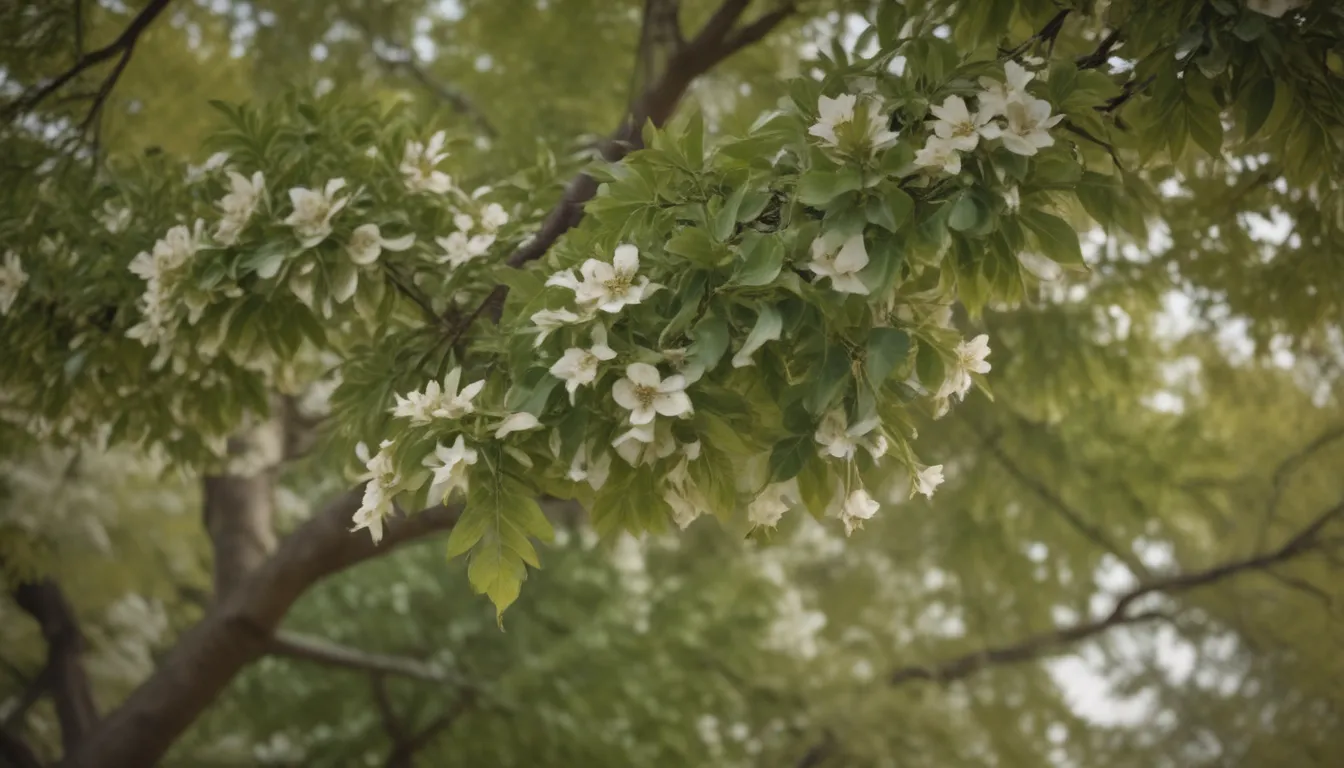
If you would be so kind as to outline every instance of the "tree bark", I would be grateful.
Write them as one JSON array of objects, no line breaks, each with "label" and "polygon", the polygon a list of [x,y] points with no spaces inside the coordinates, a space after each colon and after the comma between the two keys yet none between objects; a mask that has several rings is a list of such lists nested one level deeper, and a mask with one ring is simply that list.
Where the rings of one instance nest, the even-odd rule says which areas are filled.
[{"label": "tree bark", "polygon": [[84,639],[76,621],[73,610],[60,587],[49,578],[40,581],[22,583],[15,589],[14,596],[18,605],[37,620],[48,649],[47,664],[43,674],[55,704],[64,749],[68,753],[94,726],[99,718],[83,663]]}]

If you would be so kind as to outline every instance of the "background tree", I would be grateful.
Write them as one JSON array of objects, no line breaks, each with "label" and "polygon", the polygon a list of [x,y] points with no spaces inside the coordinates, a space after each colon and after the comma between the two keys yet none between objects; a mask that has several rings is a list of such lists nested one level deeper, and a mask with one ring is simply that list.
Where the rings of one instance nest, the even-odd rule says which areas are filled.
[{"label": "background tree", "polygon": [[[279,764],[1174,765],[1329,764],[1338,744],[1339,415],[1341,9],[1328,2],[675,3],[185,4],[156,0],[138,7],[14,5],[5,10],[5,158],[0,334],[4,488],[0,559],[10,580],[1,756],[17,765]],[[691,414],[670,394],[634,465],[606,447],[634,422],[613,387],[636,361],[686,377]],[[569,289],[545,282],[592,257],[617,272]],[[586,381],[560,358],[601,342],[614,354]],[[486,384],[470,404],[432,396],[449,372]],[[464,475],[446,458],[434,493],[422,457],[477,455]],[[602,333],[574,301],[601,282]],[[621,245],[638,247],[640,272],[619,281]],[[980,377],[974,337],[991,342],[993,373]],[[865,269],[846,268],[840,244],[864,251]],[[1080,676],[1110,693],[1088,708]],[[545,534],[544,570],[521,582]],[[666,286],[640,297],[640,273]]]}]

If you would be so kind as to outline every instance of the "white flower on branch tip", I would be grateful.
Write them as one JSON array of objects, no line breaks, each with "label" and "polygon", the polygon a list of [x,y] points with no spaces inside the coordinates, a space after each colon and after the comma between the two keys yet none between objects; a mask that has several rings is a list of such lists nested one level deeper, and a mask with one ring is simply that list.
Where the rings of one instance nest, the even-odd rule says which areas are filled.
[{"label": "white flower on branch tip", "polygon": [[859,447],[864,447],[875,459],[885,455],[888,446],[886,438],[880,433],[867,437],[880,425],[876,416],[849,426],[843,409],[833,409],[824,415],[814,434],[814,439],[822,446],[819,454],[848,461],[854,458]]},{"label": "white flower on branch tip", "polygon": [[490,203],[481,212],[480,219],[482,227],[485,231],[493,233],[507,225],[510,219],[508,214],[500,203]]},{"label": "white flower on branch tip", "polygon": [[943,467],[942,464],[923,467],[917,471],[914,480],[914,485],[911,492],[912,497],[915,493],[922,494],[927,498],[931,498],[936,489],[944,482]]},{"label": "white flower on branch tip", "polygon": [[233,245],[253,215],[265,192],[264,175],[261,171],[255,172],[250,179],[234,171],[229,171],[230,190],[217,204],[223,215],[215,231],[215,240],[224,245]]},{"label": "white flower on branch tip", "polygon": [[141,252],[128,265],[129,270],[146,281],[163,280],[188,262],[200,248],[203,222],[198,221],[194,231],[185,225],[178,225],[169,229],[162,238],[156,241],[150,252]]},{"label": "white flower on branch tip", "polygon": [[805,266],[819,278],[830,278],[832,290],[843,293],[868,294],[869,290],[858,277],[858,273],[869,264],[869,259],[862,234],[851,235],[838,245],[834,236],[829,233],[814,240],[811,247],[812,261]]},{"label": "white flower on branch tip", "polygon": [[961,172],[961,156],[952,143],[937,136],[929,136],[924,147],[917,151],[914,158],[914,165],[923,168],[938,168],[951,176]]},{"label": "white flower on branch tip", "polygon": [[188,165],[185,177],[186,184],[194,184],[200,182],[208,174],[224,166],[228,161],[230,157],[229,153],[220,151],[213,154],[200,166]]},{"label": "white flower on branch tip", "polygon": [[116,205],[109,199],[103,203],[103,211],[99,218],[105,229],[112,234],[118,234],[126,230],[132,219],[132,208]]},{"label": "white flower on branch tip", "polygon": [[592,346],[587,349],[575,347],[568,348],[561,357],[549,370],[550,374],[564,381],[572,405],[578,387],[593,383],[596,379],[600,363],[614,359],[617,354],[607,345],[607,332],[605,327],[599,324],[594,326],[592,333]]},{"label": "white flower on branch tip", "polygon": [[433,453],[424,460],[424,466],[433,470],[430,492],[430,498],[446,502],[453,492],[460,489],[464,494],[468,489],[468,467],[476,464],[478,459],[477,451],[467,446],[462,435],[458,435],[451,446],[446,446],[441,443],[437,445]]},{"label": "white flower on branch tip", "polygon": [[449,156],[444,149],[446,138],[445,132],[439,131],[432,136],[427,144],[412,140],[407,142],[399,169],[402,174],[406,188],[413,193],[428,192],[438,194],[446,194],[454,188],[450,175],[436,169],[437,165]]},{"label": "white flower on branch tip", "polygon": [[1063,115],[1051,116],[1051,105],[1045,100],[1027,97],[1023,99],[1007,102],[1004,113],[1007,124],[1000,137],[1004,148],[1014,153],[1025,156],[1035,155],[1038,150],[1054,145],[1054,140],[1048,131],[1063,119]]},{"label": "white flower on branch tip", "polygon": [[673,375],[663,380],[655,367],[646,363],[633,363],[626,367],[626,376],[613,385],[612,394],[618,405],[630,411],[629,422],[635,426],[651,424],[657,415],[676,417],[688,415],[693,411],[691,402],[685,390],[687,383],[682,375]]},{"label": "white flower on branch tip", "polygon": [[539,311],[530,316],[530,320],[537,329],[537,336],[534,342],[534,347],[539,347],[551,333],[561,327],[579,322],[581,317],[572,311],[562,309],[558,310],[546,310]]},{"label": "white flower on branch tip", "polygon": [[991,115],[1002,115],[1008,103],[1029,97],[1026,91],[1027,84],[1033,79],[1034,75],[1015,61],[1007,61],[1004,66],[1004,70],[1006,82],[1002,83],[989,77],[980,77],[980,83],[983,89],[977,96],[980,114]]},{"label": "white flower on branch tip", "polygon": [[1246,0],[1246,7],[1251,11],[1274,18],[1280,18],[1290,11],[1303,7],[1307,4],[1307,0]]},{"label": "white flower on branch tip", "polygon": [[495,426],[494,438],[498,440],[514,432],[531,430],[540,427],[541,423],[535,415],[525,412],[517,412],[508,415]]},{"label": "white flower on branch tip", "polygon": [[984,111],[974,114],[969,111],[963,99],[958,96],[948,96],[941,105],[930,106],[931,113],[938,119],[931,124],[934,134],[954,149],[963,152],[975,149],[981,137],[988,139],[998,138],[1000,134],[1000,127],[993,122],[994,112]]},{"label": "white flower on branch tip", "polygon": [[449,263],[451,267],[457,268],[470,261],[486,254],[495,241],[495,236],[482,234],[469,237],[465,232],[459,231],[452,233],[445,237],[437,237],[436,242],[444,249],[444,253],[439,257],[439,261]]},{"label": "white flower on branch tip", "polygon": [[414,244],[415,234],[410,234],[397,238],[388,239],[383,237],[378,224],[368,223],[358,227],[353,231],[345,249],[352,262],[360,266],[372,265],[378,260],[384,250],[399,252],[407,250]]},{"label": "white flower on branch tip", "polygon": [[791,480],[781,483],[773,483],[766,486],[747,506],[747,514],[749,522],[756,526],[774,528],[793,503],[797,503],[800,497],[796,480]]},{"label": "white flower on branch tip", "polygon": [[935,396],[939,398],[948,398],[955,395],[962,400],[973,385],[971,373],[984,374],[991,370],[991,365],[986,359],[991,352],[986,334],[981,334],[968,341],[959,342],[954,351],[955,358]]},{"label": "white flower on branch tip", "polygon": [[650,283],[647,277],[638,276],[639,262],[639,251],[634,245],[624,244],[616,248],[611,263],[589,258],[580,268],[582,281],[574,281],[572,273],[567,271],[554,275],[547,281],[547,285],[560,285],[574,290],[576,299],[581,305],[590,305],[609,313],[617,313],[630,304],[638,304],[659,286]]},{"label": "white flower on branch tip", "polygon": [[463,213],[454,214],[453,221],[454,226],[461,232],[468,233],[475,227],[475,221],[470,215]]},{"label": "white flower on branch tip", "polygon": [[605,484],[610,472],[611,454],[605,450],[595,455],[595,448],[590,444],[581,444],[572,459],[566,475],[568,479],[574,482],[587,482],[593,490],[600,490]]},{"label": "white flower on branch tip", "polygon": [[352,518],[355,526],[352,530],[368,529],[375,544],[383,537],[383,522],[394,510],[392,499],[400,478],[389,450],[393,445],[392,441],[386,440],[381,443],[379,452],[373,456],[369,455],[367,446],[362,442],[357,445],[356,454],[365,463],[366,471],[359,479],[366,481],[361,505]]},{"label": "white flower on branch tip", "polygon": [[862,487],[851,491],[845,496],[840,506],[838,515],[844,526],[847,537],[860,528],[864,521],[871,519],[880,508],[880,504]]},{"label": "white flower on branch tip", "polygon": [[638,466],[651,463],[676,453],[677,443],[672,433],[670,425],[664,421],[656,425],[650,424],[636,426],[616,437],[611,444],[618,455],[631,466]]},{"label": "white flower on branch tip", "polygon": [[12,250],[5,253],[3,265],[0,269],[0,315],[7,315],[17,299],[19,292],[29,279],[22,267],[21,258]]},{"label": "white flower on branch tip", "polygon": [[324,241],[332,232],[331,220],[348,203],[348,198],[335,196],[347,185],[343,178],[329,180],[321,191],[300,187],[289,189],[289,196],[294,210],[283,222],[293,228],[303,247],[310,248]]},{"label": "white flower on branch tip", "polygon": [[869,97],[861,102],[855,94],[842,94],[834,98],[820,96],[818,102],[818,119],[808,130],[809,134],[819,139],[824,145],[840,149],[843,143],[841,134],[842,126],[850,125],[852,130],[856,120],[856,108],[861,106],[866,112],[866,122],[860,135],[847,134],[858,143],[856,148],[875,152],[893,145],[899,137],[898,133],[889,130],[879,102]]},{"label": "white flower on branch tip", "polygon": [[400,395],[395,396],[396,403],[392,411],[395,418],[407,418],[412,425],[419,426],[431,423],[435,419],[457,419],[475,411],[472,401],[486,385],[483,380],[474,382],[458,390],[463,369],[457,367],[449,373],[441,386],[437,381],[428,382],[423,392],[417,391],[410,392],[404,397]]}]

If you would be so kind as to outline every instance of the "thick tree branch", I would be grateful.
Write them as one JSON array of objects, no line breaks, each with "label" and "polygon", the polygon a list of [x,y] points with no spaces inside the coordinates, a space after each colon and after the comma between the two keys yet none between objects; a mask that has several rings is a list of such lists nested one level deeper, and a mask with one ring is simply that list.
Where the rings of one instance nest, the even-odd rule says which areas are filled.
[{"label": "thick tree branch", "polygon": [[[273,480],[271,470],[267,468],[250,475],[230,474],[208,475],[202,479],[204,525],[210,538],[213,554],[213,577],[215,600],[221,600],[249,573],[261,565],[276,545],[273,525]],[[228,439],[228,455],[234,459],[251,454],[266,454],[266,431],[278,428],[276,422],[268,422]],[[276,438],[282,453],[284,437]],[[284,406],[277,401],[274,407],[280,410]]]},{"label": "thick tree branch", "polygon": [[0,764],[12,768],[43,768],[42,763],[31,747],[18,736],[5,729],[0,729]]},{"label": "thick tree branch", "polygon": [[[763,38],[796,10],[790,2],[734,31],[734,26],[749,5],[749,0],[725,0],[696,35],[670,58],[664,72],[647,86],[641,96],[633,100],[629,113],[618,129],[603,143],[602,154],[609,161],[617,161],[630,151],[641,146],[641,128],[647,120],[660,127],[670,117],[691,82],[740,49]],[[596,194],[597,182],[585,172],[569,182],[560,200],[547,216],[536,235],[519,247],[506,261],[510,266],[519,267],[542,256],[566,232],[578,224],[583,214],[582,206]]]},{"label": "thick tree branch", "polygon": [[374,545],[368,537],[349,533],[350,518],[361,502],[361,491],[357,488],[338,497],[283,540],[272,556],[233,587],[196,626],[186,632],[151,677],[90,732],[61,765],[84,768],[153,765],[243,667],[269,651],[273,633],[290,607],[308,589],[327,576],[430,535],[450,529],[460,515],[460,506],[436,507],[389,521],[382,544]]},{"label": "thick tree branch", "polygon": [[40,581],[22,583],[13,591],[17,604],[37,621],[48,650],[46,667],[42,673],[55,704],[64,749],[68,754],[94,726],[99,719],[83,663],[84,641],[71,606],[58,584],[48,578]]},{"label": "thick tree branch", "polygon": [[410,658],[374,653],[347,647],[323,639],[285,631],[277,631],[274,636],[268,651],[274,655],[353,670],[375,673],[379,676],[396,675],[427,682],[442,683],[450,678],[438,667]]},{"label": "thick tree branch", "polygon": [[[18,99],[5,116],[10,119],[30,111],[82,73],[95,66],[120,55],[117,65],[95,95],[95,105],[85,123],[86,127],[102,106],[128,62],[133,50],[141,35],[162,12],[172,0],[151,0],[132,20],[119,36],[109,45],[80,56],[69,69]],[[77,21],[81,30],[83,25]]]}]

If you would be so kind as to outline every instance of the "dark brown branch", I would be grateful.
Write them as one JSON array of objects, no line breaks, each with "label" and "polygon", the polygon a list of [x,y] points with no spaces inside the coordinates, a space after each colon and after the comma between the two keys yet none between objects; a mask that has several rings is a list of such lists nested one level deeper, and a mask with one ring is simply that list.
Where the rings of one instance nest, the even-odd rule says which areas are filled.
[{"label": "dark brown branch", "polygon": [[14,768],[43,768],[42,762],[28,744],[17,735],[0,728],[0,765],[8,766]]},{"label": "dark brown branch", "polygon": [[381,545],[374,545],[368,536],[350,534],[350,519],[362,500],[360,488],[339,496],[284,539],[271,557],[260,567],[250,573],[194,627],[185,633],[149,679],[102,720],[61,764],[70,768],[101,768],[105,766],[153,765],[244,666],[268,653],[275,628],[300,595],[327,576],[430,535],[451,529],[460,514],[460,508],[440,506],[389,521]]},{"label": "dark brown branch", "polygon": [[1338,425],[1323,432],[1300,450],[1284,459],[1276,468],[1271,479],[1271,493],[1266,506],[1264,520],[1258,535],[1258,541],[1262,546],[1270,526],[1277,518],[1279,506],[1288,484],[1296,472],[1319,452],[1344,437],[1344,425]]},{"label": "dark brown branch", "polygon": [[432,665],[409,658],[363,651],[333,643],[324,639],[286,631],[276,631],[268,652],[274,655],[357,671],[372,672],[379,676],[394,675],[427,682],[441,683],[449,679],[442,670]]},{"label": "dark brown branch", "polygon": [[371,679],[372,692],[375,704],[385,731],[393,745],[394,753],[406,740],[405,730],[399,718],[394,711],[384,675],[380,674],[372,674]]},{"label": "dark brown branch", "polygon": [[[10,119],[30,111],[83,72],[120,54],[122,59],[99,92],[106,90],[110,93],[109,81],[113,86],[130,57],[130,53],[141,35],[162,12],[172,0],[151,0],[132,20],[119,36],[109,45],[83,55],[67,70],[26,95],[19,98],[5,117]],[[99,102],[107,98],[104,94]]]},{"label": "dark brown branch", "polygon": [[1109,59],[1112,51],[1122,40],[1121,31],[1118,29],[1113,30],[1101,40],[1096,49],[1089,54],[1079,57],[1075,61],[1076,67],[1081,70],[1102,67]]},{"label": "dark brown branch", "polygon": [[454,111],[470,120],[481,135],[492,139],[498,137],[498,132],[482,110],[477,106],[475,102],[459,89],[433,77],[417,63],[412,52],[394,45],[399,55],[393,58],[374,50],[374,56],[383,65],[391,70],[403,70],[426,90],[451,107]]},{"label": "dark brown branch", "polygon": [[[748,5],[748,0],[725,0],[697,34],[672,56],[661,76],[647,87],[642,96],[634,101],[627,117],[603,145],[602,154],[609,161],[617,161],[630,151],[640,147],[642,127],[647,120],[660,127],[669,118],[692,81],[745,46],[762,39],[795,11],[794,5],[787,4],[738,29],[732,29]],[[547,216],[537,234],[517,249],[506,261],[510,266],[519,267],[542,257],[561,236],[578,224],[583,215],[582,206],[596,194],[597,182],[585,172],[569,182],[560,200]]]},{"label": "dark brown branch", "polygon": [[47,687],[54,701],[64,749],[68,754],[98,722],[98,716],[88,678],[83,665],[84,640],[72,608],[60,587],[49,578],[39,581],[22,583],[13,591],[17,604],[37,621],[48,650],[46,666],[42,676],[47,677]]},{"label": "dark brown branch", "polygon": [[1297,558],[1316,549],[1320,532],[1330,521],[1344,512],[1344,501],[1320,514],[1310,524],[1274,551],[1225,563],[1202,570],[1171,575],[1149,581],[1121,595],[1110,613],[1103,618],[1031,636],[1013,644],[983,649],[931,665],[912,665],[896,669],[887,677],[890,685],[899,685],[916,679],[943,682],[961,679],[987,666],[1033,661],[1060,649],[1117,627],[1169,617],[1158,610],[1132,614],[1128,610],[1142,597],[1158,593],[1174,596],[1217,583],[1243,573],[1261,571]]}]

